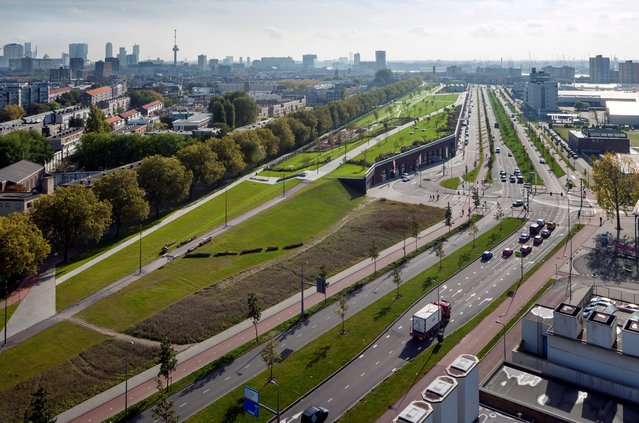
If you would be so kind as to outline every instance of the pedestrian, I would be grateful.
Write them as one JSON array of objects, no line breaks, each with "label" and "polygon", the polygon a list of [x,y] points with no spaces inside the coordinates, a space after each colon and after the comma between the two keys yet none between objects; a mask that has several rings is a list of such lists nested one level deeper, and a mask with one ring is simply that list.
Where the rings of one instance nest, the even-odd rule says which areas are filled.
[{"label": "pedestrian", "polygon": [[601,216],[599,217],[600,221],[600,226],[602,226],[603,222],[603,220]]},{"label": "pedestrian", "polygon": [[439,199],[439,194],[437,194],[437,202]]}]

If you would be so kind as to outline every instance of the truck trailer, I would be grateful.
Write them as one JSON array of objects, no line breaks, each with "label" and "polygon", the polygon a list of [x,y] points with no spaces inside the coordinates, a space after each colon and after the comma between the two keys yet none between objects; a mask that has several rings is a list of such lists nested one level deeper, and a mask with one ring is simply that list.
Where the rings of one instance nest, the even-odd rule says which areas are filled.
[{"label": "truck trailer", "polygon": [[441,300],[433,303],[428,304],[413,315],[411,323],[410,335],[414,338],[418,339],[422,341],[425,339],[430,338],[437,334],[440,328],[447,323],[451,315],[451,309],[450,304],[446,301]]}]

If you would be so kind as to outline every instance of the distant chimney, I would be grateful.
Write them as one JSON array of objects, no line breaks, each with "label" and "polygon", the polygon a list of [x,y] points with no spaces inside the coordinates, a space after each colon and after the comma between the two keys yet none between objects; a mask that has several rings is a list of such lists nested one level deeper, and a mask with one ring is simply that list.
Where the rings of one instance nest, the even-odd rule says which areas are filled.
[{"label": "distant chimney", "polygon": [[554,310],[553,317],[553,334],[576,340],[580,335],[583,328],[583,323],[580,317],[581,308],[573,305],[562,303]]},{"label": "distant chimney", "polygon": [[457,382],[454,378],[447,376],[438,376],[422,393],[422,398],[431,404],[433,411],[433,423],[446,423],[458,421],[457,389]]},{"label": "distant chimney", "polygon": [[479,360],[476,356],[468,354],[463,354],[456,358],[453,362],[446,370],[449,376],[454,377],[458,383],[458,423],[472,423],[476,421],[478,417],[479,403],[479,368],[478,366]]},{"label": "distant chimney", "polygon": [[639,357],[639,321],[631,318],[626,323],[622,331],[622,348],[624,354]]},{"label": "distant chimney", "polygon": [[596,312],[591,314],[587,321],[587,342],[590,344],[606,348],[612,348],[616,340],[616,317],[613,315],[601,312]]}]

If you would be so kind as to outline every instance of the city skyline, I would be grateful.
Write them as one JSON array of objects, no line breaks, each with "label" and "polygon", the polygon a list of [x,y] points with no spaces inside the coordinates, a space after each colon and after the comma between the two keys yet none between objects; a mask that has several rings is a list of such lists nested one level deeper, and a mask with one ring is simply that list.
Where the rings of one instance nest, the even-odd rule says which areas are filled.
[{"label": "city skyline", "polygon": [[[146,0],[134,2],[96,2],[27,0],[19,2],[1,0],[3,12],[0,44],[31,42],[40,57],[45,53],[58,58],[61,52],[67,52],[69,43],[89,43],[88,59],[103,60],[106,42],[112,42],[114,51],[125,46],[129,52],[134,44],[140,44],[140,60],[155,59],[172,60],[173,30],[177,29],[178,61],[196,61],[199,54],[206,54],[209,58],[238,57],[292,56],[298,62],[305,53],[317,54],[319,62],[360,52],[362,60],[374,60],[374,50],[387,50],[387,60],[529,60],[584,60],[596,54],[630,60],[637,57],[632,44],[638,35],[639,4],[625,0],[607,2],[562,0],[535,4],[518,0],[506,1],[495,0],[446,2],[442,1],[413,1],[361,0],[349,2],[331,0],[318,2],[282,0],[252,1],[175,1],[158,7],[156,3]],[[24,25],[25,16],[29,16],[30,25]]]}]

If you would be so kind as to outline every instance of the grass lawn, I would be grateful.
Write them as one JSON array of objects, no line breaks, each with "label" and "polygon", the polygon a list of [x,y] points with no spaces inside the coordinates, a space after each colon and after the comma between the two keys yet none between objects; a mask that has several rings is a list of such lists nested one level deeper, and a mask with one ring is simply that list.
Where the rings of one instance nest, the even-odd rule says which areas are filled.
[{"label": "grass lawn", "polygon": [[[441,281],[453,274],[459,267],[478,257],[481,252],[493,246],[521,226],[522,220],[509,218],[504,220],[504,230],[500,232],[498,227],[477,238],[474,250],[471,242],[443,259],[441,271],[438,264],[426,270],[416,277],[402,284],[400,288],[401,297],[396,300],[396,292],[392,291],[358,313],[348,318],[345,323],[346,335],[340,335],[341,325],[337,326],[274,366],[273,373],[280,385],[287,387],[281,391],[282,408],[294,401],[331,374],[366,347],[400,315],[428,290],[434,286],[428,282],[432,276]],[[187,420],[191,422],[251,422],[256,420],[242,412],[242,387],[239,387]],[[266,371],[245,384],[254,387],[263,387],[268,376]],[[275,404],[275,390],[264,389],[261,393],[265,404]],[[271,416],[265,412],[259,421],[267,421]]]},{"label": "grass lawn", "polygon": [[0,389],[4,389],[30,378],[53,366],[58,365],[88,348],[107,339],[108,337],[68,322],[62,322],[1,353],[0,354],[0,362],[4,363],[0,368]]},{"label": "grass lawn", "polygon": [[349,163],[345,163],[329,174],[329,177],[342,178],[359,178],[363,177],[370,167]]},{"label": "grass lawn", "polygon": [[[430,84],[424,84],[419,88],[386,105],[380,107],[370,112],[355,122],[356,127],[360,127],[367,126],[376,122],[382,120],[396,116],[405,100],[408,102],[414,102],[425,96],[432,91],[434,85]],[[377,119],[375,116],[375,112],[377,112]]]},{"label": "grass lawn", "polygon": [[7,306],[7,322],[9,321],[12,315],[15,311],[19,305],[19,302],[12,304]]},{"label": "grass lawn", "polygon": [[453,104],[457,101],[459,94],[439,94],[435,95],[430,95],[426,96],[421,100],[412,104],[401,112],[400,117],[408,117],[415,118],[427,115],[432,112],[439,109]]},{"label": "grass lawn", "polygon": [[279,246],[279,251],[201,259],[179,259],[141,279],[80,313],[81,317],[100,326],[122,330],[154,314],[173,303],[203,288],[237,273],[286,254],[287,250],[280,249],[285,245],[310,241],[321,234],[353,210],[364,199],[351,193],[336,180],[329,179],[318,181],[296,194],[287,201],[277,205],[237,227],[233,228],[198,250],[203,252],[238,251],[259,247]]},{"label": "grass lawn", "polygon": [[571,130],[575,130],[578,128],[569,128],[561,126],[555,125],[553,125],[552,129],[566,142],[570,141],[569,140],[569,133]]},{"label": "grass lawn", "polygon": [[628,137],[629,138],[631,147],[639,147],[639,131],[628,131],[626,132]]},{"label": "grass lawn", "polygon": [[[135,271],[139,265],[139,243],[135,243],[57,286],[56,302],[57,309],[61,310],[90,295],[102,288]],[[224,222],[225,195],[220,195],[172,222],[150,234],[142,239],[142,262],[145,264],[157,259],[163,245],[172,241],[179,241],[203,234]],[[228,191],[228,214],[230,218],[240,215],[280,195],[281,191],[281,184],[271,185],[246,181]],[[294,187],[298,180],[287,181],[287,187]]]},{"label": "grass lawn", "polygon": [[416,141],[428,141],[440,138],[441,134],[437,132],[437,129],[447,126],[448,116],[449,112],[443,112],[419,122],[418,124],[410,126],[384,139],[352,159],[354,161],[364,160],[371,164],[377,161],[377,157],[381,154],[396,153],[400,152],[401,147],[410,145]]},{"label": "grass lawn", "polygon": [[453,190],[458,188],[460,183],[460,178],[458,177],[454,177],[452,178],[446,179],[441,182],[440,181],[440,185],[446,188],[453,189]]}]

